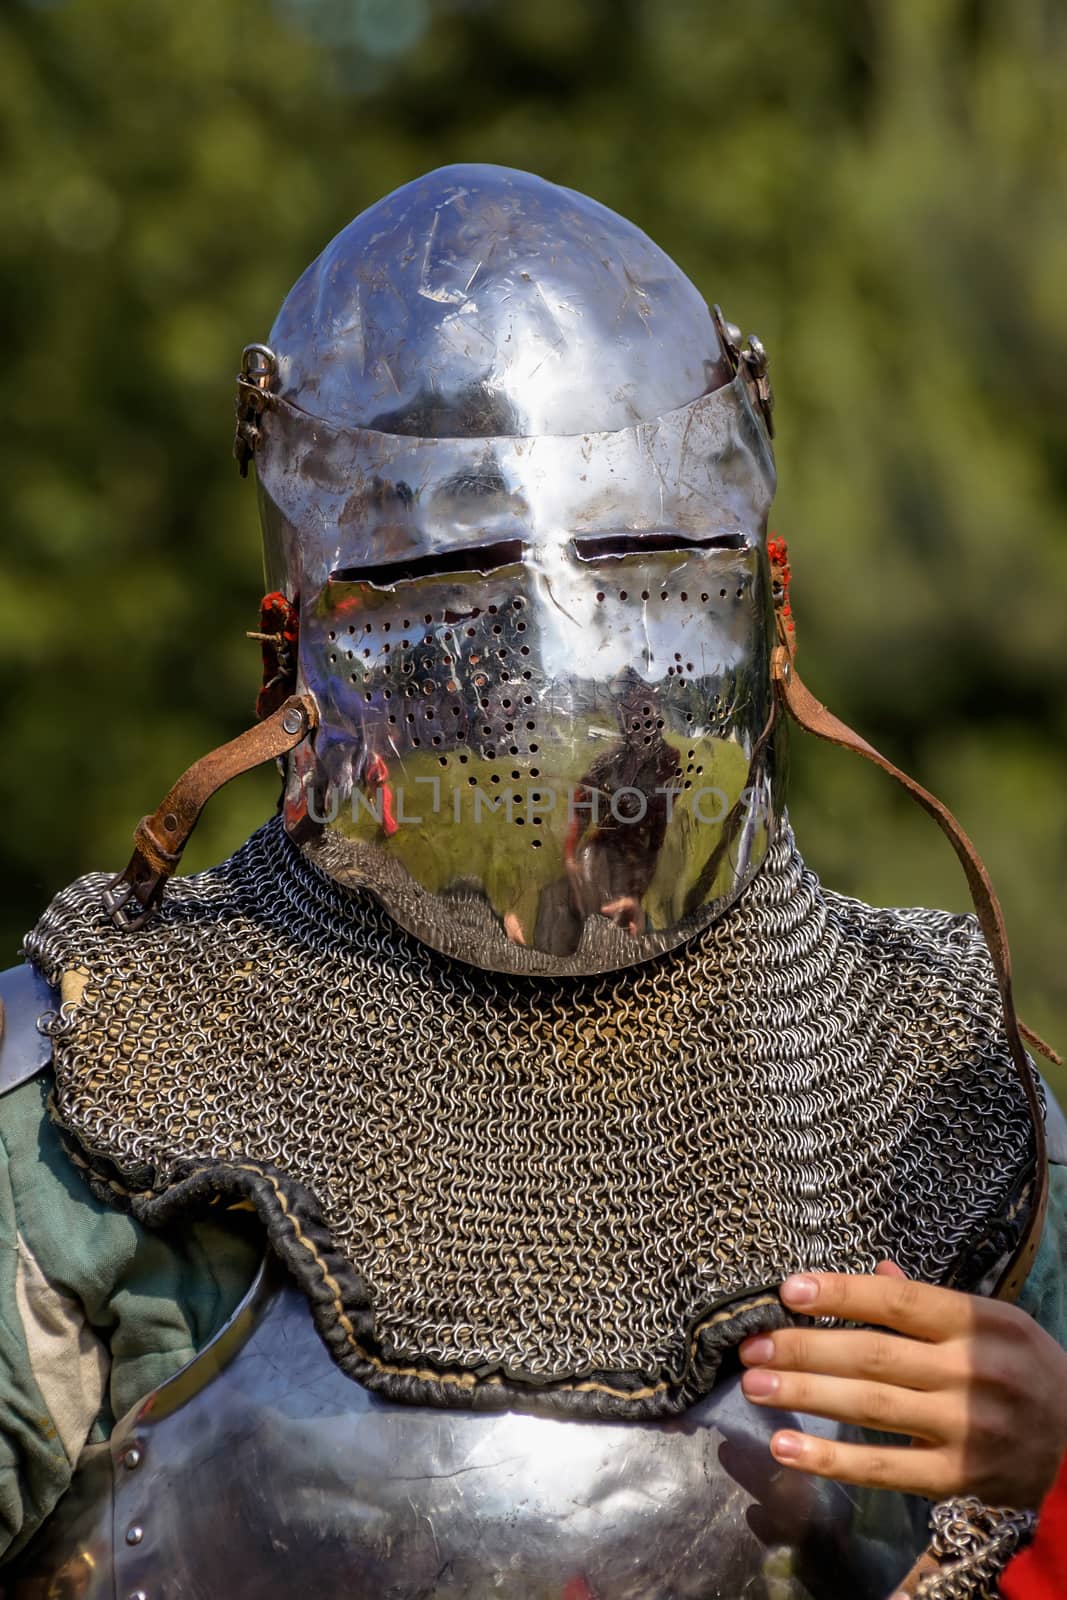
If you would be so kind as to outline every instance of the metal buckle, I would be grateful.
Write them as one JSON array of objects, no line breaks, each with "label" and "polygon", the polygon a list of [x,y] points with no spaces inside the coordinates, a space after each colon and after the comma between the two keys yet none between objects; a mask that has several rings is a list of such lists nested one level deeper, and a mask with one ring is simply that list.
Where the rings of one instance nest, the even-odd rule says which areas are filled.
[{"label": "metal buckle", "polygon": [[745,347],[742,343],[743,337],[740,327],[726,320],[720,305],[713,305],[714,324],[733,377],[742,369],[755,403],[762,415],[769,437],[773,438],[775,433],[773,418],[774,397],[769,375],[769,364],[766,350],[757,336],[750,334]]},{"label": "metal buckle", "polygon": [[233,450],[242,477],[247,476],[248,465],[262,441],[262,431],[259,425],[262,414],[274,403],[271,387],[277,374],[277,359],[273,351],[265,344],[249,344],[242,352],[241,370],[237,377],[237,396],[235,406],[237,421]]},{"label": "metal buckle", "polygon": [[[134,876],[138,859],[136,855],[128,866],[111,880],[100,893],[100,901],[113,925],[122,932],[137,931],[145,926],[151,916],[162,890],[163,880],[148,868],[144,876]],[[128,907],[132,899],[140,910],[133,915]]]}]

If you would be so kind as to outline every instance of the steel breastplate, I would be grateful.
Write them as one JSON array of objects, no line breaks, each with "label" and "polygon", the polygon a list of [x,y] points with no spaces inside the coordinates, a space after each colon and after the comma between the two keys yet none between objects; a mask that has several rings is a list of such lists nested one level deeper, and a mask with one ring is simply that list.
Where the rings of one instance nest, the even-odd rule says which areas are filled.
[{"label": "steel breastplate", "polygon": [[231,1321],[188,1367],[152,1393],[117,1426],[110,1442],[87,1450],[72,1487],[40,1534],[4,1576],[9,1600],[63,1597],[152,1600],[258,1600],[312,1593],[319,1600],[409,1600],[436,1595],[454,1600],[692,1600],[743,1596],[751,1600],[884,1600],[924,1543],[925,1506],[892,1494],[860,1492],[785,1471],[774,1464],[766,1442],[783,1417],[744,1402],[737,1377],[727,1378],[681,1418],[651,1423],[576,1421],[531,1414],[458,1412],[395,1404],[373,1394],[338,1370],[314,1329],[305,1297],[269,1262]]}]

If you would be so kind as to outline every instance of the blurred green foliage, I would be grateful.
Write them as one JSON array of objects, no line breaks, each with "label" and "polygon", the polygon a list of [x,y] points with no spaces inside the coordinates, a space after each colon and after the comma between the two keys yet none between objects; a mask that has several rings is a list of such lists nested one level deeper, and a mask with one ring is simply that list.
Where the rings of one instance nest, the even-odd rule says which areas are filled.
[{"label": "blurred green foliage", "polygon": [[[516,6],[500,0],[9,0],[0,18],[0,293],[5,314],[3,588],[2,965],[50,893],[80,872],[125,861],[131,826],[190,760],[247,724],[259,670],[254,628],[260,587],[254,494],[229,461],[234,373],[242,344],[265,336],[288,285],[349,217],[389,189],[446,160],[520,165],[590,193],[639,222],[770,351],[778,399],[779,529],[791,539],[803,671],[814,689],[956,808],[984,851],[1007,906],[1024,1016],[1067,1045],[1064,961],[1067,527],[1067,94],[1067,9],[1052,0],[752,0],[730,8],[695,0],[593,0]],[[932,826],[876,776],[841,754],[795,741],[793,814],[807,856],[832,885],[883,903],[967,904],[954,861]],[[276,780],[262,772],[216,799],[188,856],[192,867],[227,853],[273,805]]]}]

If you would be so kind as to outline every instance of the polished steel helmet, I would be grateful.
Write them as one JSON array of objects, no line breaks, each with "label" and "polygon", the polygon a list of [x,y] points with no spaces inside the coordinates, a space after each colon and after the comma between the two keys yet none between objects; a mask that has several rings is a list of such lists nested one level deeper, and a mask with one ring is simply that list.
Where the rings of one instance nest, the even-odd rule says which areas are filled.
[{"label": "polished steel helmet", "polygon": [[245,350],[237,452],[257,464],[269,584],[299,609],[298,687],[318,699],[319,727],[290,755],[284,814],[288,831],[335,879],[372,889],[398,923],[434,949],[489,969],[582,974],[644,960],[687,939],[731,903],[760,866],[778,824],[781,781],[769,668],[775,630],[765,528],[774,485],[769,386],[762,348],[712,312],[680,269],[642,231],[591,199],[516,170],[474,165],[442,168],[390,194],[346,226],[290,291],[266,344]]}]

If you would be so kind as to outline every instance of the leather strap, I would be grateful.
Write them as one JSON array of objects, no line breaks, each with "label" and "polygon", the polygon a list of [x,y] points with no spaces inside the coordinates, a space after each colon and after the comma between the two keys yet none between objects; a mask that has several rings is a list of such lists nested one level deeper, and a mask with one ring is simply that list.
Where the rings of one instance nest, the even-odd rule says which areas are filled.
[{"label": "leather strap", "polygon": [[1042,1232],[1048,1197],[1048,1174],[1044,1116],[1034,1076],[1025,1049],[1013,1000],[1011,959],[1002,912],[993,885],[977,851],[950,811],[936,798],[825,708],[810,692],[796,674],[789,641],[779,644],[772,657],[772,677],[780,700],[800,727],[829,742],[862,756],[893,778],[937,823],[953,847],[967,878],[974,908],[991,955],[1003,1009],[1003,1021],[1012,1061],[1026,1096],[1034,1131],[1035,1169],[1032,1210],[1025,1230],[994,1290],[996,1298],[1015,1301],[1033,1264]]},{"label": "leather strap", "polygon": [[292,695],[274,713],[233,740],[202,757],[180,777],[151,816],[142,819],[135,832],[135,848],[127,867],[107,885],[100,898],[114,925],[126,932],[143,928],[158,905],[207,801],[229,780],[267,761],[289,752],[318,725],[318,708],[312,695]]},{"label": "leather strap", "polygon": [[897,1596],[902,1595],[912,1600],[923,1580],[936,1575],[942,1570],[939,1562],[930,1549],[926,1549],[920,1556],[906,1575],[895,1587],[889,1600],[896,1600]]}]

